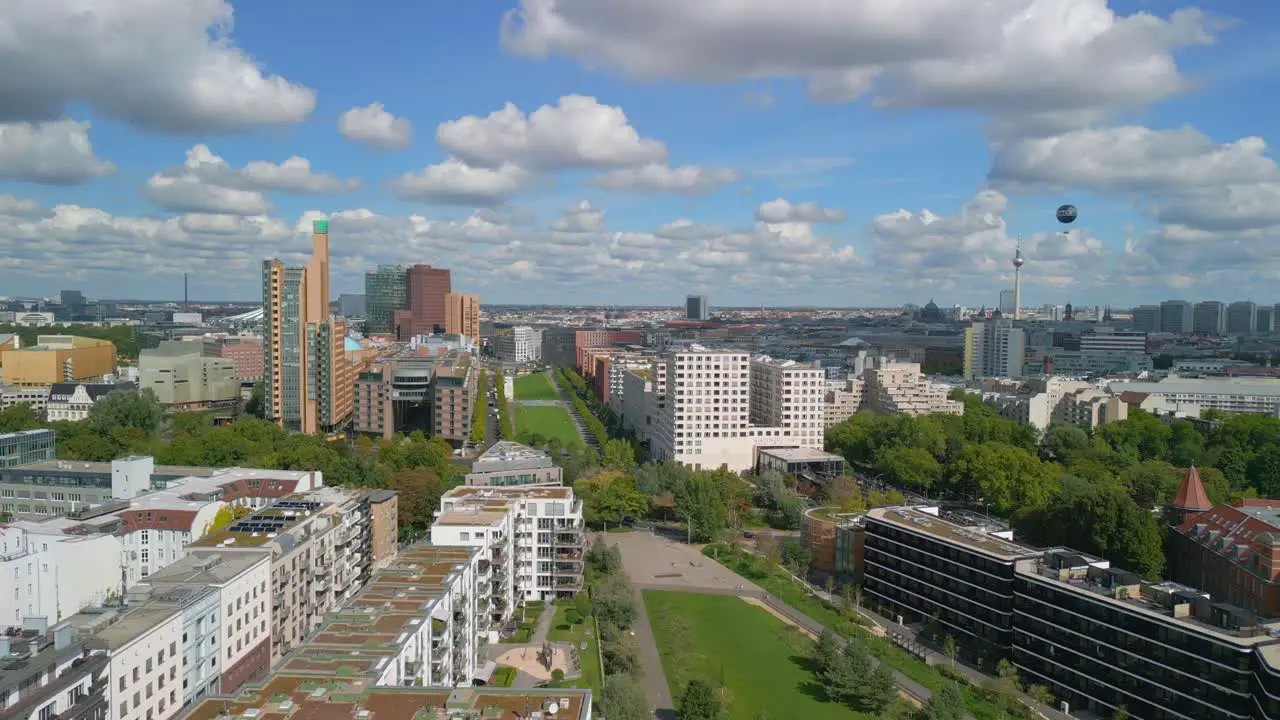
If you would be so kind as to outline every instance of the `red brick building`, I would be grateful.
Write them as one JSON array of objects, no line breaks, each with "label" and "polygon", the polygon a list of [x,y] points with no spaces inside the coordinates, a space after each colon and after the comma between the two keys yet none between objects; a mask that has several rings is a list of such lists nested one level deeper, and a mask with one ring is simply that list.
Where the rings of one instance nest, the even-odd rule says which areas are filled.
[{"label": "red brick building", "polygon": [[259,338],[247,339],[229,340],[219,345],[218,352],[219,356],[233,361],[235,365],[236,379],[243,381],[257,381],[262,379],[264,374],[264,357],[262,340]]},{"label": "red brick building", "polygon": [[406,272],[406,309],[393,312],[393,323],[399,340],[405,341],[417,335],[429,333],[438,327],[440,332],[444,332],[447,325],[447,297],[452,291],[450,270],[421,264],[410,267]]},{"label": "red brick building", "polygon": [[576,332],[575,342],[576,360],[575,366],[579,372],[589,374],[594,372],[594,367],[590,366],[586,351],[601,348],[610,348],[622,345],[641,345],[644,341],[644,333],[640,331],[598,330],[585,330]]},{"label": "red brick building", "polygon": [[1175,581],[1207,591],[1217,601],[1235,604],[1265,617],[1280,616],[1280,500],[1255,499],[1243,501],[1235,506],[1210,503],[1198,473],[1194,467],[1189,470],[1173,502],[1174,523],[1170,536],[1170,576]]}]

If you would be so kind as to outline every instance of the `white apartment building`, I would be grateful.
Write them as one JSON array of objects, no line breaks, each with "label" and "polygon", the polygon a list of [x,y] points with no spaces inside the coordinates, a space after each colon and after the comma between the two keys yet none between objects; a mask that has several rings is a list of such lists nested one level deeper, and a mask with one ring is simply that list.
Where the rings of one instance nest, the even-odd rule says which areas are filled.
[{"label": "white apartment building", "polygon": [[623,377],[623,392],[617,413],[625,429],[634,434],[642,443],[647,441],[653,429],[654,417],[647,412],[654,402],[650,369],[641,368],[628,371]]},{"label": "white apartment building", "polygon": [[1102,425],[1127,419],[1128,405],[1118,397],[1112,396],[1095,388],[1090,387],[1067,394],[1054,410],[1053,422],[1088,426],[1095,429]]},{"label": "white apartment building", "polygon": [[1092,428],[1127,418],[1127,405],[1100,391],[1088,382],[1063,376],[1051,376],[1039,378],[991,392],[967,391],[981,396],[984,403],[993,407],[1003,417],[1013,420],[1021,425],[1029,425],[1042,432],[1055,423],[1083,424]]},{"label": "white apartment building", "polygon": [[198,552],[189,555],[147,578],[146,584],[130,592],[151,587],[155,599],[169,594],[197,590],[207,590],[212,593],[210,607],[201,606],[198,614],[184,611],[184,632],[187,660],[183,669],[188,678],[184,685],[184,707],[200,699],[207,692],[233,693],[247,681],[260,678],[270,667],[269,635],[272,627],[273,603],[268,600],[271,577],[271,553],[263,551],[236,553]]},{"label": "white apartment building", "polygon": [[[461,486],[447,491],[441,498],[441,508],[432,527],[431,540],[433,544],[475,546],[487,549],[491,579],[491,598],[503,606],[494,608],[493,619],[505,621],[514,601],[549,600],[576,595],[583,587],[582,564],[584,538],[581,500],[576,498],[571,487],[483,487]],[[502,572],[510,573],[507,580],[501,577]]]},{"label": "white apartment building", "polygon": [[220,656],[220,631],[224,624],[219,621],[218,593],[216,589],[200,586],[159,589],[146,585],[129,589],[128,602],[131,609],[139,607],[157,610],[168,608],[180,612],[182,622],[180,707],[187,707],[202,698],[219,692],[221,669]]},{"label": "white apartment building", "polygon": [[43,523],[19,521],[0,526],[0,629],[21,626],[24,618],[42,618],[50,624],[57,623],[86,607],[103,603],[111,595],[119,596],[124,590],[121,578],[123,557],[122,544],[118,538],[108,534],[78,536],[63,534],[60,528],[46,528]]},{"label": "white apartment building", "polygon": [[31,619],[23,625],[21,635],[0,634],[0,716],[8,720],[48,720],[54,716],[62,720],[99,720],[106,715],[105,685],[108,660],[105,654],[88,654],[69,623],[60,624],[49,631],[42,619]]},{"label": "white apartment building", "polygon": [[918,363],[893,362],[865,371],[864,403],[869,409],[882,414],[896,414],[919,415],[936,413],[962,415],[965,407],[962,402],[949,400],[950,388],[933,382],[922,374]]},{"label": "white apartment building", "polygon": [[514,541],[515,514],[502,505],[492,508],[479,504],[447,503],[442,499],[442,511],[438,513],[431,529],[431,544],[439,546],[456,546],[476,548],[479,556],[475,573],[478,614],[476,621],[476,632],[485,633],[489,642],[496,642],[499,629],[510,619],[517,596],[513,579],[515,562]]},{"label": "white apartment building", "polygon": [[[665,360],[667,390],[663,407],[657,412],[658,426],[650,444],[655,459],[679,462],[697,469],[713,469],[724,466],[737,473],[754,468],[756,447],[823,447],[823,382],[821,370],[798,365],[793,367],[762,358],[755,372],[761,374],[766,385],[759,395],[752,395],[753,367],[749,354],[732,350],[709,350],[695,345],[689,349],[670,353]],[[788,425],[757,426],[752,423],[753,417],[772,418]],[[806,391],[801,395],[793,394],[788,405],[785,390]],[[807,384],[787,386],[787,379]]]},{"label": "white apartment building", "polygon": [[749,378],[750,390],[750,422],[757,427],[782,428],[795,443],[795,447],[822,449],[824,432],[824,391],[825,373],[823,369],[789,360],[780,360],[760,355],[751,362]]},{"label": "white apartment building", "polygon": [[537,362],[541,356],[541,330],[536,330],[527,326],[514,326],[509,333],[504,333],[494,337],[495,351],[498,358],[504,362],[515,363],[528,363]]},{"label": "white apartment building", "polygon": [[1125,392],[1140,393],[1165,400],[1176,406],[1193,405],[1203,410],[1213,409],[1225,412],[1261,414],[1280,417],[1280,381],[1255,379],[1241,380],[1215,378],[1207,379],[1194,379],[1171,377],[1159,382],[1111,383],[1108,388],[1111,393],[1117,395]]},{"label": "white apartment building", "polygon": [[177,712],[181,707],[182,680],[181,676],[183,617],[182,611],[169,606],[155,607],[144,606],[124,613],[108,625],[98,628],[86,643],[87,647],[106,652],[109,657],[108,720],[164,720]]},{"label": "white apartment building", "polygon": [[1102,326],[1080,335],[1080,351],[1084,353],[1118,353],[1147,354],[1148,335],[1144,332],[1130,331],[1118,331],[1106,326]]}]

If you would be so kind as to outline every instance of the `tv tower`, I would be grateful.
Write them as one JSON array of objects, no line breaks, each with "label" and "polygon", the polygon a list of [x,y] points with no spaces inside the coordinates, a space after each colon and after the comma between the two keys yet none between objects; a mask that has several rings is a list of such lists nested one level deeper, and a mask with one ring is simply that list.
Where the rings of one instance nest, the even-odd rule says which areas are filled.
[{"label": "tv tower", "polygon": [[1014,316],[1014,320],[1020,319],[1020,273],[1021,267],[1025,264],[1025,260],[1021,254],[1020,243],[1018,243],[1012,263],[1015,270],[1014,289]]}]

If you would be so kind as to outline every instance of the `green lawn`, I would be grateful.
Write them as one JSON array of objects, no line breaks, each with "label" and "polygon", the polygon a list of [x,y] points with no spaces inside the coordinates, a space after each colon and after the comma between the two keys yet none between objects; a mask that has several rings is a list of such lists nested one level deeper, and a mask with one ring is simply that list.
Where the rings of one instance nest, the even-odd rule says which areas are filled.
[{"label": "green lawn", "polygon": [[[582,675],[578,679],[565,681],[565,687],[590,688],[595,696],[599,696],[601,686],[600,663],[594,631],[594,618],[590,617],[580,624],[571,626],[565,618],[565,612],[573,608],[572,604],[558,604],[553,607],[554,613],[551,628],[548,633],[548,640],[552,642],[570,642],[577,648]],[[583,650],[582,645],[585,641],[587,648]]]},{"label": "green lawn", "polygon": [[559,438],[564,447],[581,446],[582,440],[577,431],[567,410],[557,406],[516,406],[516,431],[518,437],[523,438],[536,433],[548,438]]},{"label": "green lawn", "polygon": [[553,400],[560,399],[547,372],[540,372],[535,374],[519,376],[514,381],[515,400]]},{"label": "green lawn", "polygon": [[803,718],[815,720],[855,720],[872,716],[850,710],[847,706],[821,700],[821,688],[806,663],[812,642],[804,635],[767,612],[736,597],[646,590],[643,595],[669,686],[675,699],[690,679],[698,677],[727,688],[733,699],[727,716],[732,720],[757,720],[761,718]]}]

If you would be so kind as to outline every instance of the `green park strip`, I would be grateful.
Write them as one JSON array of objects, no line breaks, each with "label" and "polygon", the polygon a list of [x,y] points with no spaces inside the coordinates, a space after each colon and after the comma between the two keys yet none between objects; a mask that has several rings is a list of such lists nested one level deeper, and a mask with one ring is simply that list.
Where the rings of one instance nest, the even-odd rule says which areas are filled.
[{"label": "green park strip", "polygon": [[[828,603],[808,591],[780,568],[770,568],[763,558],[727,545],[711,545],[704,550],[704,554],[746,579],[751,581],[782,602],[842,636],[860,639],[875,656],[906,677],[935,693],[951,681],[940,669],[903,650],[884,638],[875,636],[868,628],[870,621],[849,609]],[[964,687],[963,692],[969,711],[979,720],[992,720],[1008,716],[977,687]]]},{"label": "green park strip", "polygon": [[731,720],[755,720],[759,718],[805,718],[809,720],[852,720],[874,717],[824,699],[823,691],[810,668],[813,641],[805,634],[762,609],[753,606],[738,597],[644,590],[643,594],[645,610],[649,615],[668,685],[677,701],[690,680],[699,679],[727,689],[727,717]]},{"label": "green park strip", "polygon": [[519,401],[530,400],[555,400],[560,398],[547,372],[539,372],[534,374],[519,376],[514,381],[515,400]]},{"label": "green park strip", "polygon": [[557,406],[516,406],[516,420],[517,436],[524,439],[537,434],[545,438],[556,438],[566,447],[578,447],[582,445],[582,441],[567,410]]}]

